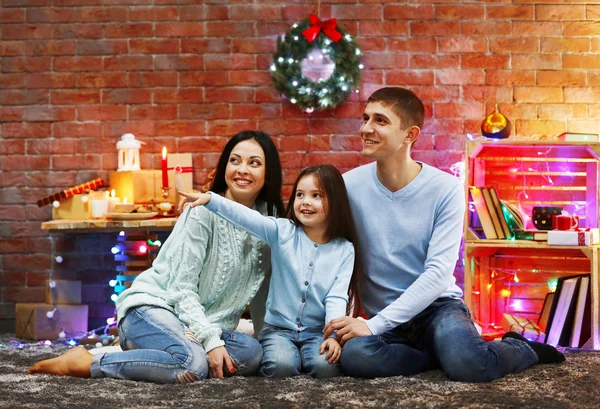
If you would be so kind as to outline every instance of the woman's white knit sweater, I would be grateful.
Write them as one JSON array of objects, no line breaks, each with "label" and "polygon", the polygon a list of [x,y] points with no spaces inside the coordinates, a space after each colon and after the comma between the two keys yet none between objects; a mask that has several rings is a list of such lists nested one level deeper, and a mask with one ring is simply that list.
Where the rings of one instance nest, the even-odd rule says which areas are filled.
[{"label": "woman's white knit sweater", "polygon": [[[145,305],[161,307],[173,312],[197,337],[207,352],[225,343],[220,339],[222,330],[234,330],[237,326],[244,309],[256,294],[269,268],[270,258],[269,248],[265,243],[201,206],[192,209],[188,206],[179,218],[171,234],[162,247],[152,266],[137,277],[130,288],[122,293],[116,301],[118,318],[122,319],[130,308]],[[266,206],[261,204],[258,210],[265,214]]]}]

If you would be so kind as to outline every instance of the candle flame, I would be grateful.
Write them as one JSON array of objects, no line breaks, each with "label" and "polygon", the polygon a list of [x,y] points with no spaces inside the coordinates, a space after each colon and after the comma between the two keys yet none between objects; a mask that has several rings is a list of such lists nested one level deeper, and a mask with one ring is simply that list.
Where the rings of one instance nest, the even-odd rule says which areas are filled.
[{"label": "candle flame", "polygon": [[163,159],[167,157],[167,149],[165,145],[162,149],[162,157]]},{"label": "candle flame", "polygon": [[116,195],[115,189],[112,189],[111,192],[111,196],[113,199]]}]

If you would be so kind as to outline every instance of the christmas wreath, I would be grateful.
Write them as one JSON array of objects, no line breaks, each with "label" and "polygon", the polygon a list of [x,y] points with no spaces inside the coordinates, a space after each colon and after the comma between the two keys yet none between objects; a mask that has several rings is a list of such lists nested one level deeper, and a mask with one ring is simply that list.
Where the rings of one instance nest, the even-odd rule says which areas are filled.
[{"label": "christmas wreath", "polygon": [[[351,35],[341,28],[336,27],[338,21],[334,18],[321,22],[316,15],[311,15],[301,23],[294,24],[285,36],[279,38],[273,63],[270,68],[272,79],[276,89],[282,93],[294,104],[308,112],[332,108],[345,101],[353,90],[357,93],[363,66],[360,62],[361,52]],[[316,82],[302,73],[302,63],[306,58],[313,59],[310,54],[313,50],[317,50],[334,64],[333,73],[327,78],[319,78]]]}]

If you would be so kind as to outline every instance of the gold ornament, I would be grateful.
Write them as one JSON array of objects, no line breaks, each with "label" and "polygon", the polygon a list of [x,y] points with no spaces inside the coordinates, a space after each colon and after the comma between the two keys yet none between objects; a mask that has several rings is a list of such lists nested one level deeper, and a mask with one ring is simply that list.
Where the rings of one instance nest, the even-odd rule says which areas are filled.
[{"label": "gold ornament", "polygon": [[494,112],[493,112],[485,118],[481,125],[481,129],[482,133],[485,137],[497,139],[501,139],[508,138],[511,132],[511,123],[499,110],[498,105],[496,102]]}]

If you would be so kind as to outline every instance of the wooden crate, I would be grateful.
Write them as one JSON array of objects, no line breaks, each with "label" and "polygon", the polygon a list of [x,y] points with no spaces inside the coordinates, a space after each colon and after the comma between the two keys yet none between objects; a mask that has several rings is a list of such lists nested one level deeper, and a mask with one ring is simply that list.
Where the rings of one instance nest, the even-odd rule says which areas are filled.
[{"label": "wooden crate", "polygon": [[[558,206],[570,214],[579,214],[581,227],[599,227],[598,196],[598,181],[600,157],[600,143],[545,141],[468,141],[466,145],[466,171],[465,175],[467,194],[469,186],[495,188],[500,198],[509,202],[520,208],[526,221],[526,229],[535,229],[530,219],[533,206]],[[465,223],[465,236],[468,241],[478,239],[471,228],[473,224],[473,212],[468,210]]]},{"label": "wooden crate", "polygon": [[545,296],[550,291],[551,283],[560,277],[589,273],[591,278],[592,338],[587,345],[596,350],[600,349],[600,338],[599,325],[600,305],[599,300],[600,288],[598,276],[600,260],[599,256],[600,246],[548,246],[544,243],[517,241],[486,241],[465,244],[465,265],[464,298],[475,321],[481,325],[485,332],[491,332],[499,327],[504,312],[537,321]]}]

